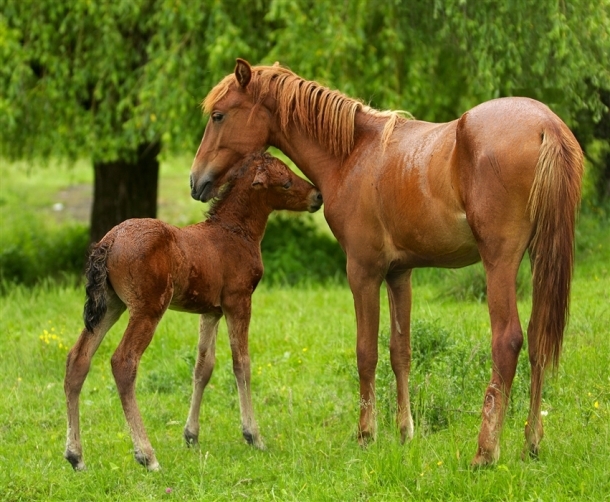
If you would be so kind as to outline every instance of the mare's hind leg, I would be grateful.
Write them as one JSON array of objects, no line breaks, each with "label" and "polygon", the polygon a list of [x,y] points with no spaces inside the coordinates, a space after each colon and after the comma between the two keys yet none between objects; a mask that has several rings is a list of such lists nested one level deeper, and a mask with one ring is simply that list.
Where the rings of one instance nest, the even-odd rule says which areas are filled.
[{"label": "mare's hind leg", "polygon": [[500,452],[500,437],[503,421],[507,408],[512,384],[516,370],[519,353],[523,342],[523,336],[518,315],[516,296],[516,276],[527,242],[525,237],[522,242],[516,241],[504,241],[498,246],[480,244],[480,250],[487,276],[487,292],[492,334],[492,377],[485,394],[482,416],[482,423],[479,435],[477,452],[472,462],[473,467],[487,465],[497,462]]},{"label": "mare's hind leg", "polygon": [[[134,446],[134,454],[137,461],[151,471],[159,470],[159,466],[153,449],[147,436],[143,422],[137,403],[135,393],[135,382],[139,363],[142,355],[148,346],[154,334],[156,328],[168,304],[160,307],[159,312],[149,313],[152,307],[147,305],[136,308],[130,308],[130,318],[127,328],[121,341],[111,359],[112,369],[126,419],[128,423]],[[170,293],[168,300],[172,297]]]},{"label": "mare's hind leg", "polygon": [[540,442],[543,436],[543,427],[540,413],[542,392],[542,388],[544,377],[544,371],[543,362],[538,360],[536,349],[537,342],[536,337],[537,330],[530,320],[527,332],[528,338],[528,350],[531,369],[530,404],[528,417],[525,428],[525,447],[522,456],[524,459],[527,454],[536,459],[538,455]]},{"label": "mare's hind leg", "polygon": [[64,456],[71,464],[75,470],[84,470],[85,466],[82,456],[82,447],[80,434],[79,411],[79,398],[82,387],[90,368],[91,360],[108,330],[113,326],[125,310],[125,306],[112,291],[108,291],[107,310],[102,320],[92,333],[84,329],[76,343],[70,351],[67,357],[64,385],[67,408],[67,433],[66,448]]},{"label": "mare's hind leg", "polygon": [[409,391],[409,378],[411,363],[410,328],[411,292],[411,272],[410,270],[399,275],[386,278],[389,299],[391,320],[390,357],[393,371],[395,375],[397,384],[397,425],[401,434],[401,440],[404,444],[406,439],[412,439],[414,430],[410,406]]},{"label": "mare's hind leg", "polygon": [[215,363],[215,346],[219,322],[223,314],[217,314],[211,313],[201,315],[199,323],[199,332],[198,355],[193,376],[193,390],[189,414],[184,430],[184,437],[188,446],[194,445],[198,444],[199,430],[200,425],[199,422],[200,410],[203,392],[211,377]]},{"label": "mare's hind leg", "polygon": [[248,348],[248,333],[251,314],[251,297],[246,292],[224,300],[223,307],[226,316],[233,362],[233,369],[238,389],[243,436],[248,443],[261,450],[265,449],[254,415],[251,394],[251,377],[250,358]]}]

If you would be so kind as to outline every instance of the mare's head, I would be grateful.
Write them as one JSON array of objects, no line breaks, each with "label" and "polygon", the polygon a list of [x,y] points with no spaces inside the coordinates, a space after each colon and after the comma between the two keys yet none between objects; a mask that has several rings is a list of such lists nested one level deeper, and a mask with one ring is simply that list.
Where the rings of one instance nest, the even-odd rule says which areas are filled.
[{"label": "mare's head", "polygon": [[354,138],[354,117],[358,110],[369,109],[359,101],[349,98],[337,91],[329,89],[313,81],[307,81],[280,65],[251,67],[246,61],[238,59],[234,72],[223,79],[212,89],[203,102],[203,111],[210,117],[191,168],[191,193],[193,198],[205,202],[216,195],[218,188],[225,182],[239,160],[250,153],[263,151],[281,136],[289,134],[290,125],[295,125],[298,132],[314,140],[324,149],[338,158],[343,158],[352,150]]},{"label": "mare's head", "polygon": [[253,152],[262,152],[267,148],[270,124],[269,113],[254,113],[255,103],[247,88],[252,76],[252,70],[249,64],[239,59],[234,73],[227,76],[212,90],[203,102],[203,110],[210,115],[204,134],[191,168],[191,194],[194,199],[206,202],[216,195],[219,187],[226,181],[232,167],[240,165],[239,160]]},{"label": "mare's head", "polygon": [[314,212],[321,208],[323,202],[321,193],[315,186],[298,176],[283,162],[267,153],[258,152],[248,156],[236,165],[236,170],[229,176],[225,188],[221,190],[219,196],[212,205],[208,213],[208,218],[215,218],[222,207],[243,206],[245,200],[250,200],[249,204],[257,203],[250,198],[242,195],[250,190],[256,191],[255,201],[261,201],[268,211],[279,210],[302,211]]}]

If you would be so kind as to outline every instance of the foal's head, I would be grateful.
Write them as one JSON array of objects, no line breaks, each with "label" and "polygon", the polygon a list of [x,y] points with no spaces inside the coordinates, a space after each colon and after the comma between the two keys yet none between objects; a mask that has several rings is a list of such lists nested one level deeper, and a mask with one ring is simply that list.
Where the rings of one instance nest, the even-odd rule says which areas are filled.
[{"label": "foal's head", "polygon": [[[312,184],[296,175],[285,163],[267,153],[257,152],[246,157],[242,162],[237,164],[236,170],[233,174],[208,213],[208,217],[215,217],[220,207],[233,207],[243,205],[243,203],[236,203],[237,200],[250,200],[249,204],[263,204],[269,212],[276,210],[304,211],[315,212],[321,207],[323,201],[320,191]],[[243,196],[249,191],[254,191],[249,195]]]},{"label": "foal's head", "polygon": [[319,190],[312,184],[296,175],[284,162],[266,153],[258,153],[251,156],[252,162],[248,169],[254,172],[251,186],[256,190],[264,190],[267,203],[271,209],[276,210],[307,211],[314,212],[322,206],[322,196]]}]

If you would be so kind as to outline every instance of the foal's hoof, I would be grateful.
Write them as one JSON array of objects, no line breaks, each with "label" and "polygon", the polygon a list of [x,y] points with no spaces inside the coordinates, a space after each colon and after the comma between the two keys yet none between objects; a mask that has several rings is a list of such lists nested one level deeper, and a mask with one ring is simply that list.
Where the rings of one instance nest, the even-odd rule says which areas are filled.
[{"label": "foal's hoof", "polygon": [[358,434],[358,442],[361,447],[364,448],[368,447],[369,444],[373,443],[375,439],[373,434],[371,432],[367,431],[359,431]]},{"label": "foal's hoof", "polygon": [[474,470],[493,466],[498,460],[493,457],[495,456],[487,453],[489,452],[483,452],[479,451],[475,456],[471,462],[470,467]]},{"label": "foal's hoof", "polygon": [[528,457],[533,460],[538,460],[539,458],[539,447],[536,445],[530,445],[526,444],[522,452],[521,457],[522,461],[525,461]]},{"label": "foal's hoof", "polygon": [[64,454],[64,458],[70,463],[75,471],[85,471],[86,467],[82,459],[82,456],[67,449]]}]

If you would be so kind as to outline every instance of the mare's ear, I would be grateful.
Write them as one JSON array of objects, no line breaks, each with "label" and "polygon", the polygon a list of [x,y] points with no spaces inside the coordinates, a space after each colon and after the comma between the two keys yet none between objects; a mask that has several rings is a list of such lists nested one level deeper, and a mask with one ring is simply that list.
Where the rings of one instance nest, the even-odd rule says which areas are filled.
[{"label": "mare's ear", "polygon": [[252,187],[255,189],[267,188],[268,186],[268,180],[267,171],[263,169],[257,169],[257,172],[252,183]]},{"label": "mare's ear", "polygon": [[237,80],[242,89],[245,89],[249,83],[251,79],[252,73],[250,64],[246,61],[240,58],[236,58],[236,66],[234,72]]}]

